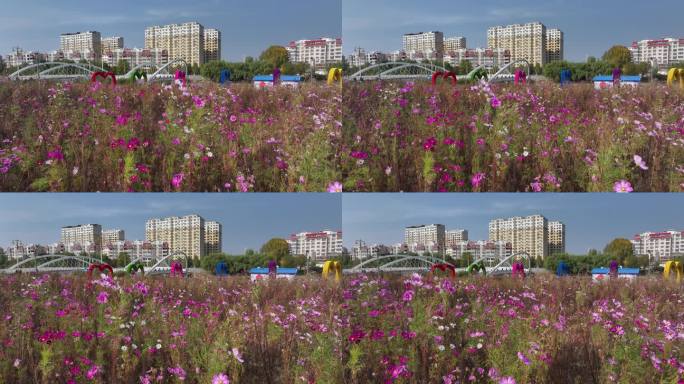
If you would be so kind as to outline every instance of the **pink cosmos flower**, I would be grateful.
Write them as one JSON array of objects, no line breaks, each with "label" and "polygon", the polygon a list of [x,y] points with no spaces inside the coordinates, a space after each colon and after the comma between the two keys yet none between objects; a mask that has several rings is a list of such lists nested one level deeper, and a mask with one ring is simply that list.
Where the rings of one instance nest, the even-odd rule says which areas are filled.
[{"label": "pink cosmos flower", "polygon": [[220,373],[212,377],[212,384],[230,384],[230,380],[227,375],[223,373]]},{"label": "pink cosmos flower", "polygon": [[403,293],[402,298],[402,300],[406,302],[412,301],[414,294],[415,293],[411,290],[407,290]]},{"label": "pink cosmos flower", "polygon": [[341,183],[337,181],[333,182],[328,185],[327,192],[332,193],[339,193],[343,192],[343,187]]},{"label": "pink cosmos flower", "polygon": [[516,384],[516,382],[514,378],[510,376],[506,376],[508,377],[504,377],[499,380],[499,384]]},{"label": "pink cosmos flower", "polygon": [[496,109],[496,108],[500,107],[502,103],[501,102],[495,95],[491,100],[491,106]]},{"label": "pink cosmos flower", "polygon": [[634,162],[637,166],[643,170],[647,170],[649,169],[642,157],[638,155],[634,155]]},{"label": "pink cosmos flower", "polygon": [[175,174],[172,179],[172,183],[173,187],[177,189],[180,188],[182,182],[184,177],[184,174],[182,173],[177,173],[179,174]]},{"label": "pink cosmos flower", "polygon": [[626,180],[618,180],[614,185],[614,191],[618,193],[629,193],[634,191],[630,182]]},{"label": "pink cosmos flower", "polygon": [[86,376],[87,378],[91,380],[95,378],[99,372],[100,368],[98,367],[100,366],[94,365],[87,371]]},{"label": "pink cosmos flower", "polygon": [[103,291],[97,295],[97,299],[96,299],[98,303],[103,304],[108,302],[108,298],[109,296],[107,292]]},{"label": "pink cosmos flower", "polygon": [[474,188],[478,188],[481,184],[485,177],[485,174],[481,172],[478,172],[471,177],[471,184]]}]

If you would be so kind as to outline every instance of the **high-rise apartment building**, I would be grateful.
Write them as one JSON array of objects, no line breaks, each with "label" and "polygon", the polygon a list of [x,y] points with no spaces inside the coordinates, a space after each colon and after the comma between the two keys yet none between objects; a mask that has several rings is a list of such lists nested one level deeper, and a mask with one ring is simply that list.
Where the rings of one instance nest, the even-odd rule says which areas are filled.
[{"label": "high-rise apartment building", "polygon": [[189,22],[181,24],[172,24],[161,26],[154,26],[146,28],[145,33],[145,49],[159,49],[168,51],[169,61],[180,59],[184,60],[190,65],[196,64],[201,66],[205,61],[205,51],[204,46],[205,36],[205,31],[204,26],[196,22]]},{"label": "high-rise apartment building", "polygon": [[445,246],[450,247],[465,241],[468,241],[468,231],[463,229],[456,229],[454,230],[449,230],[445,231]]},{"label": "high-rise apartment building", "polygon": [[462,241],[447,247],[446,252],[447,255],[455,259],[461,259],[466,253],[470,254],[472,263],[473,262],[480,260],[484,261],[489,266],[495,265],[499,261],[507,257],[512,255],[512,244],[504,241]]},{"label": "high-rise apartment building", "polygon": [[633,42],[629,49],[632,55],[632,60],[637,63],[642,62],[653,62],[654,60],[659,70],[668,69],[672,64],[684,63],[684,38],[665,38],[654,40],[642,40],[637,42]]},{"label": "high-rise apartment building", "polygon": [[222,226],[219,222],[213,221],[205,221],[205,232],[206,250],[206,254],[208,255],[216,253],[221,253],[222,249]]},{"label": "high-rise apartment building", "polygon": [[102,61],[111,66],[116,66],[121,61],[127,62],[131,68],[142,65],[147,65],[155,67],[160,67],[169,62],[168,52],[166,50],[158,49],[123,48],[106,52],[102,57]]},{"label": "high-rise apartment building", "polygon": [[488,70],[492,70],[503,67],[511,62],[511,56],[510,51],[503,49],[470,48],[472,49],[462,49],[445,52],[444,61],[449,63],[453,66],[459,66],[463,60],[470,62],[473,69],[483,65]]},{"label": "high-rise apartment building", "polygon": [[304,232],[296,234],[292,234],[287,241],[292,255],[305,255],[309,260],[319,261],[323,261],[330,257],[339,255],[343,252],[342,241],[342,231],[326,231],[316,232]]},{"label": "high-rise apartment building", "polygon": [[384,255],[388,255],[390,251],[389,247],[382,245],[375,244],[373,245],[368,245],[362,240],[357,240],[352,248],[351,257],[355,260],[362,260],[367,258],[371,258]]},{"label": "high-rise apartment building", "polygon": [[140,260],[145,262],[165,257],[170,254],[170,248],[168,244],[164,242],[158,241],[153,242],[136,240],[137,241],[128,241],[122,240],[111,243],[109,243],[103,247],[102,254],[111,259],[116,259],[123,253],[127,254],[130,260]]},{"label": "high-rise apartment building", "polygon": [[441,224],[432,224],[430,225],[426,225],[410,226],[405,228],[404,238],[404,242],[412,252],[422,253],[419,251],[427,250],[436,251],[439,255],[444,255],[446,241],[445,238],[445,226]]},{"label": "high-rise apartment building", "polygon": [[115,243],[116,242],[125,240],[125,234],[124,230],[118,229],[110,229],[102,231],[102,245],[103,247],[111,243]]},{"label": "high-rise apartment building", "polygon": [[634,255],[640,256],[647,255],[650,260],[662,263],[676,257],[684,256],[684,231],[667,231],[663,232],[647,232],[635,235],[631,241]]},{"label": "high-rise apartment building", "polygon": [[204,31],[204,42],[205,62],[217,61],[221,60],[221,33],[218,29],[210,28],[206,28]]},{"label": "high-rise apartment building", "polygon": [[565,253],[565,224],[559,221],[548,221],[548,233],[549,255]]},{"label": "high-rise apartment building", "polygon": [[151,219],[146,222],[146,241],[167,243],[171,252],[184,252],[189,258],[198,259],[206,255],[205,219],[199,215],[193,214],[181,217],[171,217],[159,219]]},{"label": "high-rise apartment building", "polygon": [[[493,49],[501,49],[508,50],[511,54],[511,60],[525,59],[533,65],[538,64],[543,65],[547,63],[550,58],[548,52],[549,46],[547,42],[549,34],[545,25],[538,22],[532,22],[525,24],[516,24],[505,26],[496,26],[488,29],[488,48]],[[563,59],[563,34],[560,30],[552,29],[550,36],[553,40],[551,46],[553,49],[552,59]]]},{"label": "high-rise apartment building", "polygon": [[99,252],[101,250],[102,240],[102,227],[98,224],[85,224],[79,225],[62,227],[61,230],[60,242],[65,246],[67,252],[80,253],[80,252],[95,253]]},{"label": "high-rise apartment building", "polygon": [[[496,219],[489,222],[489,241],[500,241],[511,243],[513,253],[527,252],[531,257],[538,258],[543,258],[549,255],[551,248],[549,244],[549,223],[545,217],[540,215],[534,215],[525,217],[515,217],[504,219]],[[565,226],[559,222],[553,222],[554,240],[553,252],[556,252],[560,250],[564,251],[565,247]]]},{"label": "high-rise apartment building", "polygon": [[124,49],[124,41],[123,37],[115,36],[113,37],[105,37],[101,39],[101,47],[102,53],[101,51],[102,56],[117,49]]},{"label": "high-rise apartment building", "polygon": [[447,52],[454,51],[462,49],[466,49],[466,37],[447,37],[449,38],[444,38],[443,43],[443,51],[446,55]]},{"label": "high-rise apartment building", "polygon": [[442,60],[444,53],[444,39],[443,32],[437,31],[432,31],[426,32],[411,33],[403,35],[403,50],[411,60],[419,60],[423,59],[432,60]]},{"label": "high-rise apartment building", "polygon": [[564,58],[564,34],[561,30],[554,28],[550,28],[552,29],[547,29],[546,42],[547,62],[562,61]]},{"label": "high-rise apartment building", "polygon": [[84,59],[89,60],[100,60],[102,52],[101,37],[100,32],[94,31],[85,31],[87,32],[65,33],[60,35],[60,51],[70,54],[77,53]]},{"label": "high-rise apartment building", "polygon": [[286,48],[291,62],[300,62],[309,64],[317,71],[322,71],[330,64],[338,63],[342,62],[342,38],[330,38],[324,37],[319,39],[291,41]]}]

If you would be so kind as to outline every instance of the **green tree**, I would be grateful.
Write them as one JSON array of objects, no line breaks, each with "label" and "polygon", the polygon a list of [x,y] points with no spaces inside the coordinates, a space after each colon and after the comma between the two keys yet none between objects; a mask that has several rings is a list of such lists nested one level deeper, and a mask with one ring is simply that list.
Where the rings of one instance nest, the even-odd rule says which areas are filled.
[{"label": "green tree", "polygon": [[631,53],[627,47],[620,45],[615,45],[605,52],[602,58],[614,67],[622,68],[626,64],[631,62]]},{"label": "green tree", "polygon": [[124,60],[120,60],[114,68],[114,72],[118,75],[123,75],[130,71],[130,65],[128,61]]},{"label": "green tree", "polygon": [[131,262],[129,254],[125,252],[121,252],[116,259],[116,266],[119,267],[124,267],[126,266]]},{"label": "green tree", "polygon": [[[605,255],[610,256],[616,259],[620,264],[624,264],[627,259],[633,257],[633,250],[631,242],[627,239],[623,238],[616,238],[606,245],[604,252]],[[632,260],[632,262],[636,263],[636,259]]]},{"label": "green tree", "polygon": [[289,246],[286,240],[281,238],[272,238],[265,243],[261,248],[260,253],[267,256],[271,259],[280,262],[284,257],[289,256],[290,252],[289,250]]},{"label": "green tree", "polygon": [[289,61],[289,53],[285,47],[276,45],[272,45],[264,51],[260,55],[259,59],[268,63],[274,68],[279,68]]},{"label": "green tree", "polygon": [[458,67],[459,69],[459,74],[464,75],[465,75],[472,71],[473,69],[472,63],[468,60],[461,60]]},{"label": "green tree", "polygon": [[8,263],[8,258],[5,253],[0,250],[0,268],[5,268]]}]

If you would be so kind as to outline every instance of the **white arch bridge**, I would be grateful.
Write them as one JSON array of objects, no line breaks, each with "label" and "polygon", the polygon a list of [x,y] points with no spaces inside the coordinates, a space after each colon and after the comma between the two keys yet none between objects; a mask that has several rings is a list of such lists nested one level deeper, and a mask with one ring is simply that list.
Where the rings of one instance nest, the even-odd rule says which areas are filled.
[{"label": "white arch bridge", "polygon": [[[86,63],[46,62],[31,65],[21,68],[8,76],[10,80],[41,80],[68,81],[89,80],[94,73],[99,72],[107,72],[106,70],[93,64]],[[186,61],[181,59],[176,59],[162,66],[147,77],[147,82],[158,81],[174,80],[175,76],[175,70],[179,69],[183,71],[187,74],[188,65]],[[134,67],[124,75],[116,75],[117,81],[126,80],[133,80],[136,72],[140,70],[147,72],[152,70],[156,67],[145,64]]]},{"label": "white arch bridge", "polygon": [[[441,259],[429,256],[424,256],[402,255],[393,254],[370,258],[351,268],[343,271],[345,273],[367,273],[371,272],[384,273],[424,273],[429,272],[432,267],[437,264],[450,264]],[[512,267],[515,262],[522,262],[526,273],[535,272],[531,267],[531,258],[527,252],[519,252],[499,259],[491,257],[486,257],[475,260],[468,268],[456,268],[457,273],[474,273],[476,264],[484,266],[486,275],[510,275],[512,272]]]},{"label": "white arch bridge", "polygon": [[[398,62],[387,62],[385,63],[379,63],[362,69],[347,77],[347,80],[357,81],[378,80],[430,80],[435,72],[448,72],[444,67],[428,63]],[[496,82],[512,82],[515,78],[515,70],[521,68],[525,71],[529,79],[531,66],[527,60],[519,59],[507,64],[495,73],[488,73],[484,65],[480,65],[472,70],[466,75],[461,75],[457,76],[458,81],[474,81],[483,78],[491,83]]]},{"label": "white arch bridge", "polygon": [[[42,273],[46,272],[69,273],[86,272],[91,264],[101,264],[101,260],[87,256],[79,256],[50,254],[33,257],[25,259],[3,270],[0,270],[0,273],[4,273],[9,274],[21,272],[26,273]],[[128,266],[138,263],[143,265],[145,275],[159,275],[170,274],[171,270],[171,264],[175,261],[180,261],[183,268],[184,273],[191,272],[198,272],[200,269],[188,268],[188,256],[182,252],[175,252],[160,258],[138,259],[131,261],[127,267],[122,268],[114,268],[115,272],[126,271]]]}]

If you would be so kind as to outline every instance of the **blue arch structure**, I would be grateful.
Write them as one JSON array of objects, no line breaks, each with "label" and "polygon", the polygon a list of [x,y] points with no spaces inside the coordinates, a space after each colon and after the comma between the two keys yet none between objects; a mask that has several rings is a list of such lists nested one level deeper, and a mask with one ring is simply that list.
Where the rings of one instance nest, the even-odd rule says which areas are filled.
[{"label": "blue arch structure", "polygon": [[215,269],[215,275],[218,276],[228,276],[229,274],[229,270],[227,264],[224,262],[220,262],[216,264]]},{"label": "blue arch structure", "polygon": [[558,264],[556,272],[557,277],[558,276],[565,276],[570,274],[570,269],[568,265],[563,261],[562,261]]},{"label": "blue arch structure", "polygon": [[563,69],[560,73],[560,84],[563,85],[570,83],[572,78],[572,74],[571,70],[567,69]]},{"label": "blue arch structure", "polygon": [[221,70],[219,82],[221,84],[230,83],[231,75],[231,71],[227,69],[222,69],[224,70]]}]

